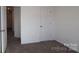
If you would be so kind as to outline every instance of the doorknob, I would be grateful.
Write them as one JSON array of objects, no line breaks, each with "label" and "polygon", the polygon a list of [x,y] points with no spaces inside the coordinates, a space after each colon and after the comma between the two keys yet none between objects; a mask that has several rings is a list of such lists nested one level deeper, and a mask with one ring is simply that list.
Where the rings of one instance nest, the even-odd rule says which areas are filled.
[{"label": "doorknob", "polygon": [[44,26],[40,25],[41,28]]}]

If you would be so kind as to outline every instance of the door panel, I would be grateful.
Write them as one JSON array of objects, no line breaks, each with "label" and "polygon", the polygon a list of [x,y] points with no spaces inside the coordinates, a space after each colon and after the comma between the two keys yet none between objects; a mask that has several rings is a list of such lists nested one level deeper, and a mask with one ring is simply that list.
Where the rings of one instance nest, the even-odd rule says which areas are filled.
[{"label": "door panel", "polygon": [[52,20],[51,15],[52,17],[51,13],[52,9],[49,7],[41,7],[40,10],[41,17],[40,20],[40,37],[41,41],[50,40],[52,40],[52,35],[51,28],[52,30],[51,24],[52,26]]},{"label": "door panel", "polygon": [[5,52],[7,45],[7,35],[6,22],[6,7],[1,7],[1,31],[2,29],[1,35],[2,39],[1,37],[2,41],[2,52]]}]

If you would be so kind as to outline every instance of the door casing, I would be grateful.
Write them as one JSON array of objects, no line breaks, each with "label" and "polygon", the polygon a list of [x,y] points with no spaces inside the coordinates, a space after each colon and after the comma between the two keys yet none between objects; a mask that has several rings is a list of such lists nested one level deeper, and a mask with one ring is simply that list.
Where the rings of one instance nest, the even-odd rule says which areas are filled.
[{"label": "door casing", "polygon": [[6,6],[1,6],[1,30],[3,30],[3,32],[1,32],[2,42],[2,52],[3,54],[6,50],[7,46],[7,28],[6,15]]}]

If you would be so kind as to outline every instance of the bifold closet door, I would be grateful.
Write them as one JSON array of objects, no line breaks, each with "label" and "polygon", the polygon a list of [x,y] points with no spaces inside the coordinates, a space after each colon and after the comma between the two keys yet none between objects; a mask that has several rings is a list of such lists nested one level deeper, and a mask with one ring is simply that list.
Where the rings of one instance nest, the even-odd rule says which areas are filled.
[{"label": "bifold closet door", "polygon": [[51,15],[53,17],[51,13],[52,13],[52,11],[51,7],[47,7],[43,6],[45,7],[40,7],[40,41],[52,40],[52,30],[51,32],[53,25],[52,24],[52,20]]},{"label": "bifold closet door", "polygon": [[39,35],[40,29],[39,25],[40,27],[40,7],[32,6],[28,6],[26,7],[21,7],[21,43],[24,44],[35,42],[39,42],[39,38],[40,34]]}]

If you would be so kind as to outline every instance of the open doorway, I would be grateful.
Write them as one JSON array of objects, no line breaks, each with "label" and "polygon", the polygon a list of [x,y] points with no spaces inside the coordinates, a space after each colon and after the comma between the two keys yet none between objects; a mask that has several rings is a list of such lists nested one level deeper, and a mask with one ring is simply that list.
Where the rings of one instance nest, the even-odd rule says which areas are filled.
[{"label": "open doorway", "polygon": [[6,15],[7,19],[6,17],[7,21],[7,47],[6,52],[10,52],[14,50],[16,46],[19,47],[16,45],[20,45],[21,44],[20,39],[20,7],[8,6],[6,8]]},{"label": "open doorway", "polygon": [[10,46],[10,42],[13,43],[11,42],[15,39],[11,39],[14,37],[14,7],[10,6],[7,6],[6,9],[6,14],[7,26],[7,48],[6,52],[8,50]]}]

